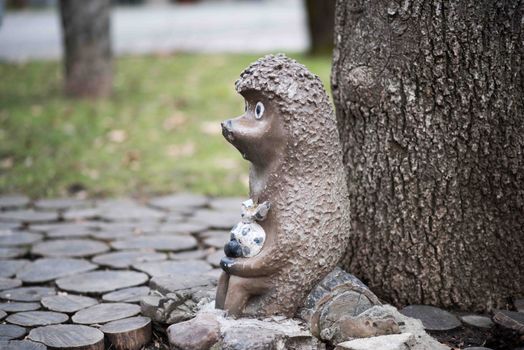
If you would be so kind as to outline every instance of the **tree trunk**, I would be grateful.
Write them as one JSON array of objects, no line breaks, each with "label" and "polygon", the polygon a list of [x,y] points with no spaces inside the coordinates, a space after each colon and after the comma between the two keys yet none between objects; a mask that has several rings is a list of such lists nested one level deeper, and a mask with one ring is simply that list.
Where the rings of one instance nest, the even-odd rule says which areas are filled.
[{"label": "tree trunk", "polygon": [[60,0],[60,6],[61,18],[63,30],[63,36],[65,59],[65,90],[67,94],[76,97],[99,97],[108,96],[112,89],[112,61],[110,31],[110,0]]},{"label": "tree trunk", "polygon": [[408,0],[401,2],[381,0],[339,0],[337,4],[332,85],[348,180],[351,204],[352,230],[344,267],[361,278],[381,297],[398,305],[419,303],[479,311],[506,306],[509,298],[524,295],[524,153],[523,2],[515,0],[498,1],[486,0]]},{"label": "tree trunk", "polygon": [[331,54],[333,49],[333,40],[334,22],[335,6],[336,0],[305,0],[308,23],[308,29],[310,36],[311,44],[310,49],[310,53],[315,55],[320,54]]}]

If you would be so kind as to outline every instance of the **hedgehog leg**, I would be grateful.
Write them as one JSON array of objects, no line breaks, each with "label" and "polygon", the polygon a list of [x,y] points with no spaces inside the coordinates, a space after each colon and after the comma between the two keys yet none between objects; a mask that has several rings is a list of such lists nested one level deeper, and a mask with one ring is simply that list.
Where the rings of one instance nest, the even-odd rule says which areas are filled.
[{"label": "hedgehog leg", "polygon": [[225,301],[227,293],[230,275],[225,272],[222,272],[219,278],[217,285],[217,291],[215,301],[215,308],[218,309],[224,309]]},{"label": "hedgehog leg", "polygon": [[268,288],[267,278],[243,278],[236,276],[230,276],[229,285],[227,291],[227,295],[225,300],[224,309],[228,311],[231,316],[241,316],[247,303],[252,296],[263,294]]}]

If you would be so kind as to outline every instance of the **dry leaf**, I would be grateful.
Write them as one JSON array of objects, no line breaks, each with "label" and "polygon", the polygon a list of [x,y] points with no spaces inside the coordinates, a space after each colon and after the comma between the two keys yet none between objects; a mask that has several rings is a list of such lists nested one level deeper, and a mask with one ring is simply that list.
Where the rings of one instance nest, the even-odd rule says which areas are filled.
[{"label": "dry leaf", "polygon": [[120,143],[124,142],[127,138],[127,134],[125,130],[117,129],[115,130],[113,130],[108,133],[108,137],[110,141],[116,143]]},{"label": "dry leaf", "polygon": [[176,157],[189,156],[193,155],[195,152],[196,148],[194,143],[190,142],[180,145],[171,145],[167,147],[166,153],[168,156],[176,158]]},{"label": "dry leaf", "polygon": [[179,112],[175,112],[173,115],[163,121],[163,127],[166,131],[170,131],[186,123],[187,119],[185,115],[183,113]]}]

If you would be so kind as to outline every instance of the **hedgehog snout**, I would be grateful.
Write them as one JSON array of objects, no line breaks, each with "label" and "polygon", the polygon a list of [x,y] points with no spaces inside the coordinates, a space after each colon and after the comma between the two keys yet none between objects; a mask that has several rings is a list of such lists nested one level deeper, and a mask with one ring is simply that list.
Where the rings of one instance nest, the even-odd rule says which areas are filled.
[{"label": "hedgehog snout", "polygon": [[234,140],[234,137],[232,129],[232,122],[230,119],[221,123],[223,137],[224,136],[227,140],[232,141]]}]

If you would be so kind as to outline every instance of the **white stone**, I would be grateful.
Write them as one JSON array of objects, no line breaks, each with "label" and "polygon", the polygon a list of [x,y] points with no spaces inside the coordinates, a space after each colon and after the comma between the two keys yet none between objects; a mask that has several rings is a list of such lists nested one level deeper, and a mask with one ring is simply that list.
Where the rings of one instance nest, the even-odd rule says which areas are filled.
[{"label": "white stone", "polygon": [[408,350],[411,348],[410,345],[413,341],[413,335],[410,333],[401,333],[403,334],[386,335],[374,337],[357,339],[349,341],[344,342],[337,345],[336,349],[339,350]]}]

